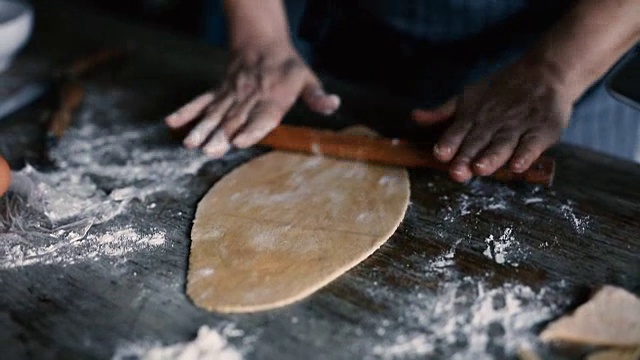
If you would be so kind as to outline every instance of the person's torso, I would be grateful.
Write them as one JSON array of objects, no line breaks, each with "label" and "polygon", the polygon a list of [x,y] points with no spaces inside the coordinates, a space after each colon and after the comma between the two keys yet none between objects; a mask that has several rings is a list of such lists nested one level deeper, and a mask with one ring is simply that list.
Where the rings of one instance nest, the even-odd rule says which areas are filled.
[{"label": "person's torso", "polygon": [[517,17],[522,18],[531,23],[547,23],[559,17],[573,1],[569,0],[354,0],[361,11],[365,11],[397,30],[422,39],[438,43],[465,39],[480,34],[486,30],[508,22]]}]

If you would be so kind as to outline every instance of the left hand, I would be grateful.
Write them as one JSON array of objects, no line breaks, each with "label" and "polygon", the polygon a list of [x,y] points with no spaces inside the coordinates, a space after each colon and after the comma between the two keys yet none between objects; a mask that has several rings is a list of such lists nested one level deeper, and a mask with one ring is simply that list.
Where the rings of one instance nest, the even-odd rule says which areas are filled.
[{"label": "left hand", "polygon": [[508,162],[512,170],[517,173],[525,172],[542,153],[559,140],[563,130],[568,124],[573,104],[573,100],[554,78],[553,72],[543,66],[520,61],[464,89],[463,93],[437,108],[432,110],[415,109],[412,115],[416,123],[427,126],[449,121],[449,125],[434,147],[434,156],[441,161],[450,163],[450,175],[455,181],[463,182],[475,175],[484,176],[490,175]]}]

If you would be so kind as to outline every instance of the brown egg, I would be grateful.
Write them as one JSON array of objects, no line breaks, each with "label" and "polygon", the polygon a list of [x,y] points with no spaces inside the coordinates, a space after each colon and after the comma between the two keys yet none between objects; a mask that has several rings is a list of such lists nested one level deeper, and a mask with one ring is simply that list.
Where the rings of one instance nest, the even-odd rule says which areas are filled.
[{"label": "brown egg", "polygon": [[11,170],[8,164],[5,159],[1,156],[0,157],[0,196],[4,195],[5,193],[8,189],[10,185],[11,181]]}]

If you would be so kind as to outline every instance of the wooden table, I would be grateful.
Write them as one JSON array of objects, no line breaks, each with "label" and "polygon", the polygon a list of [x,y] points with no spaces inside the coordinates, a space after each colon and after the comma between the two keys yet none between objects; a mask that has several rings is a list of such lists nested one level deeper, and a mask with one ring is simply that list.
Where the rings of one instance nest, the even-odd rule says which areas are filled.
[{"label": "wooden table", "polygon": [[[227,335],[230,343],[251,359],[302,359],[411,358],[450,358],[454,353],[482,358],[489,354],[501,358],[529,333],[534,334],[547,322],[585,300],[591,290],[603,284],[618,285],[640,295],[640,166],[563,144],[552,151],[558,162],[557,180],[551,190],[516,184],[504,185],[481,179],[466,185],[455,184],[441,174],[426,170],[411,171],[411,206],[397,233],[369,259],[309,298],[282,309],[254,314],[222,316],[195,308],[184,294],[191,222],[197,202],[213,183],[233,168],[262,151],[248,150],[220,161],[206,163],[193,174],[179,181],[188,191],[172,193],[170,188],[131,202],[117,218],[91,228],[90,232],[104,232],[121,225],[164,231],[164,244],[129,254],[121,259],[100,256],[73,264],[39,264],[0,269],[0,346],[6,359],[56,358],[65,359],[110,358],[119,347],[146,340],[169,344],[192,340],[201,325],[209,325]],[[179,142],[161,124],[161,117],[220,78],[224,64],[224,53],[195,41],[164,32],[127,24],[68,3],[50,0],[37,2],[36,34],[9,74],[25,80],[40,73],[36,70],[60,64],[101,46],[132,44],[135,50],[124,65],[94,75],[84,81],[91,97],[84,103],[77,128],[95,122],[104,135],[119,136],[108,131],[150,129],[152,136],[141,142],[132,137],[122,141],[123,157],[104,157],[104,167],[126,163],[126,156],[160,149],[180,151]],[[327,78],[327,87],[343,95],[344,107],[336,117],[324,119],[297,108],[285,119],[289,122],[336,128],[352,122],[364,122],[391,136],[409,130],[404,121],[411,105],[382,93]],[[28,161],[43,173],[54,170],[42,162],[42,125],[39,121],[45,104],[37,103],[0,125],[0,150],[18,170]],[[87,171],[90,178],[106,193],[117,189],[117,180]],[[127,116],[107,116],[109,103]],[[564,352],[563,357],[572,358],[576,352]]]}]

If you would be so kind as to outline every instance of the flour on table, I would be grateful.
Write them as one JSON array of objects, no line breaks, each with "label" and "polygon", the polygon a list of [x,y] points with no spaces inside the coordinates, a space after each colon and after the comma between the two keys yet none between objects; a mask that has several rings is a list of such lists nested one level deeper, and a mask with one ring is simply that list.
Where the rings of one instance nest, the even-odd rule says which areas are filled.
[{"label": "flour on table", "polygon": [[[533,187],[525,191],[517,192],[507,185],[493,181],[486,181],[482,179],[475,179],[461,192],[443,195],[439,199],[442,207],[440,211],[440,218],[445,222],[453,223],[467,217],[476,217],[486,212],[504,214],[504,218],[509,218],[509,214],[520,211],[524,208],[533,207],[543,208],[558,218],[563,220],[578,234],[583,234],[589,229],[590,217],[579,214],[573,201],[560,198],[551,190],[540,187]],[[510,223],[506,220],[502,229],[497,233],[489,234],[485,239],[470,239],[474,241],[485,241],[483,255],[498,264],[518,267],[521,262],[527,258],[531,251],[526,243],[516,240],[516,234],[527,234],[527,229],[518,224]],[[549,239],[537,247],[541,249],[547,248],[558,243],[556,239]],[[426,184],[431,191],[439,191],[434,183]]]},{"label": "flour on table", "polygon": [[[442,215],[443,221],[454,222],[463,217],[471,215],[479,215],[486,212],[508,213],[524,206],[529,207],[543,207],[556,213],[564,218],[578,234],[582,234],[588,229],[590,221],[588,216],[581,215],[576,210],[576,205],[573,201],[560,198],[551,190],[540,187],[533,187],[528,193],[522,194],[503,184],[492,181],[486,181],[482,179],[474,179],[467,187],[464,192],[451,195],[440,196],[440,200],[443,205]],[[430,183],[429,188],[435,191],[435,185]]]},{"label": "flour on table", "polygon": [[489,183],[481,180],[476,180],[469,184],[468,192],[456,194],[452,196],[445,195],[439,198],[443,204],[444,220],[448,222],[453,222],[462,217],[469,215],[479,215],[486,211],[502,211],[509,210],[510,205],[513,203],[517,196],[516,192],[508,187]]},{"label": "flour on table", "polygon": [[[27,166],[13,174],[14,179],[10,193],[0,200],[0,269],[15,268],[29,265],[48,264],[66,265],[103,257],[122,257],[127,254],[161,247],[165,240],[164,229],[146,228],[139,223],[134,226],[118,220],[135,203],[142,203],[149,211],[158,207],[154,200],[158,194],[180,198],[190,194],[189,181],[210,159],[201,153],[166,145],[168,138],[166,126],[159,120],[152,125],[138,124],[132,119],[127,121],[128,125],[118,125],[122,117],[131,117],[119,103],[131,100],[133,95],[129,93],[89,88],[82,109],[76,117],[72,126],[50,154],[58,166],[46,172]],[[247,156],[241,152],[229,156]]]},{"label": "flour on table", "polygon": [[[442,260],[451,260],[453,251],[449,250],[442,254],[441,260],[432,262],[426,272],[426,277],[437,276],[444,279],[435,294],[424,292],[419,288],[407,290],[379,288],[372,289],[369,295],[384,304],[385,298],[404,299],[398,314],[394,314],[390,320],[379,321],[377,333],[380,337],[372,347],[367,359],[437,358],[464,359],[476,358],[483,359],[490,359],[489,353],[498,349],[505,353],[504,357],[513,356],[520,347],[537,345],[537,341],[534,329],[538,325],[554,317],[564,304],[549,299],[555,291],[548,287],[537,290],[521,283],[507,282],[499,286],[489,285],[484,277],[463,276],[453,267],[442,267]],[[450,352],[450,348],[463,344],[463,348],[455,353]],[[562,288],[565,284],[559,283],[555,287]]]},{"label": "flour on table", "polygon": [[499,264],[507,264],[516,267],[519,265],[519,261],[525,258],[528,253],[515,238],[513,234],[513,227],[508,227],[504,230],[503,234],[496,238],[492,235],[490,235],[484,240],[487,246],[483,253],[488,258],[493,260]]},{"label": "flour on table", "polygon": [[[111,360],[242,360],[248,348],[243,349],[239,349],[229,343],[227,338],[241,337],[245,334],[241,331],[232,327],[225,327],[221,332],[207,326],[202,326],[198,331],[197,336],[193,341],[164,346],[157,343],[142,342],[124,345],[117,349]],[[247,342],[251,342],[251,339],[243,339]]]},{"label": "flour on table", "polygon": [[570,203],[562,205],[560,208],[564,216],[572,225],[576,232],[583,234],[586,230],[589,223],[589,217],[581,217],[575,214],[571,201]]},{"label": "flour on table", "polygon": [[465,277],[455,281],[444,282],[435,295],[428,295],[417,291],[407,296],[407,302],[400,316],[403,323],[397,328],[382,324],[378,333],[384,335],[372,349],[371,358],[393,359],[412,358],[419,356],[436,356],[448,353],[447,349],[457,344],[465,344],[462,350],[447,358],[455,359],[488,358],[490,348],[503,348],[506,355],[513,355],[519,347],[537,343],[533,329],[537,325],[553,317],[558,307],[545,303],[546,289],[537,291],[523,284],[507,283],[497,287],[491,287],[480,278]]},{"label": "flour on table", "polygon": [[22,234],[14,233],[4,234],[0,236],[2,243],[0,250],[0,269],[17,268],[36,264],[45,265],[60,265],[64,266],[86,261],[95,260],[102,258],[110,258],[117,262],[122,261],[122,256],[135,251],[140,251],[160,247],[165,244],[165,234],[162,230],[149,234],[144,234],[132,228],[111,229],[107,232],[91,234],[87,234],[90,226],[86,225],[80,232],[68,231],[60,229],[46,237],[42,235],[31,233]]},{"label": "flour on table", "polygon": [[456,247],[463,241],[460,239],[447,251],[431,260],[427,266],[427,269],[431,272],[438,271],[436,272],[445,271],[450,267],[455,265],[454,257],[456,252]]}]

